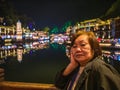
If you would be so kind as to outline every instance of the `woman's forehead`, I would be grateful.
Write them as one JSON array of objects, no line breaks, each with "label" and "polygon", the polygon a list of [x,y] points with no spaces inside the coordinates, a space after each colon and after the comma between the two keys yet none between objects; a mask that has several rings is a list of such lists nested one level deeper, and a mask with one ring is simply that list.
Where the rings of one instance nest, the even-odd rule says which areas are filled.
[{"label": "woman's forehead", "polygon": [[81,35],[77,37],[75,41],[75,42],[79,42],[88,41],[88,36],[86,35]]}]

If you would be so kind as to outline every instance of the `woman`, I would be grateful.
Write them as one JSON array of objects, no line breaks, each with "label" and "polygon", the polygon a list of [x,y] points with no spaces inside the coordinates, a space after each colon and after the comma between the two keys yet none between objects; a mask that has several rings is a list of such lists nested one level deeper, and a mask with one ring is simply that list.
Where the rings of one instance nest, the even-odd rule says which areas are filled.
[{"label": "woman", "polygon": [[120,90],[120,76],[118,72],[109,64],[105,63],[102,57],[102,52],[98,42],[93,32],[80,31],[74,35],[71,43],[70,54],[70,63],[61,71],[56,75],[55,82],[55,86],[60,89],[63,90]]}]

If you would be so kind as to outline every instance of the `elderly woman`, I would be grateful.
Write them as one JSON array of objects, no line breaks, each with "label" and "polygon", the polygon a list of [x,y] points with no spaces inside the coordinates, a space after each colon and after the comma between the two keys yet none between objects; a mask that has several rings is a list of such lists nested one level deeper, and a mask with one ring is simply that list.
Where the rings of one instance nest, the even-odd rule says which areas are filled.
[{"label": "elderly woman", "polygon": [[102,52],[98,42],[93,32],[82,31],[78,31],[74,36],[71,42],[70,53],[70,63],[62,70],[58,73],[57,74],[55,80],[55,85],[58,89],[63,90],[120,90],[120,74],[109,64],[105,63],[102,57]]}]

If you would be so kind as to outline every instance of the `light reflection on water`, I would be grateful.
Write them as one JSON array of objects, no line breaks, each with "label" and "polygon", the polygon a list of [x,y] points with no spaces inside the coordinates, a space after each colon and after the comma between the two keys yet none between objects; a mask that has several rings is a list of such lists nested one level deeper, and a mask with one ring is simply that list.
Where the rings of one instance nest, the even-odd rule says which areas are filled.
[{"label": "light reflection on water", "polygon": [[[5,68],[5,80],[10,81],[28,82],[43,83],[52,83],[54,82],[54,78],[57,72],[58,71],[64,67],[69,61],[66,55],[65,50],[65,45],[55,43],[43,42],[32,42],[28,43],[24,43],[24,44],[17,43],[16,46],[14,44],[14,48],[11,49],[12,45],[8,45],[1,47],[4,49],[2,50],[1,51],[4,56],[0,59],[5,61],[5,63],[1,64],[2,65],[0,66]],[[18,60],[19,55],[18,54],[22,55],[21,56],[20,60]],[[19,48],[19,52],[18,50]],[[6,55],[6,58],[5,56]]]},{"label": "light reflection on water", "polygon": [[[11,44],[1,45],[0,52],[1,54],[0,59],[1,63],[2,61],[4,62],[0,64],[2,65],[0,66],[5,68],[5,80],[12,81],[27,82],[44,83],[52,83],[54,82],[54,78],[57,72],[58,71],[64,67],[66,66],[69,61],[67,56],[66,55],[66,46],[63,44],[53,43],[48,42],[50,41],[38,41],[36,42],[19,43]],[[120,55],[119,51],[115,51],[115,53],[112,49],[112,51],[108,50],[103,50],[103,55],[104,55],[106,59],[107,57],[106,62],[107,62],[113,65],[117,68],[120,68],[120,64],[119,60]],[[115,60],[111,61],[111,58],[116,60]],[[119,62],[116,64],[116,61]]]}]

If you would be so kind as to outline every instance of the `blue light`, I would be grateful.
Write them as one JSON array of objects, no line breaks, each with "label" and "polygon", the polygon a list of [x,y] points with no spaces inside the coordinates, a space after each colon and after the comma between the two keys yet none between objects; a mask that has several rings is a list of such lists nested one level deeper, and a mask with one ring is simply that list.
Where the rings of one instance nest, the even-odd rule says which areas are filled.
[{"label": "blue light", "polygon": [[118,43],[120,43],[120,39],[118,39]]},{"label": "blue light", "polygon": [[120,61],[120,55],[118,55],[117,58],[118,61]]}]

